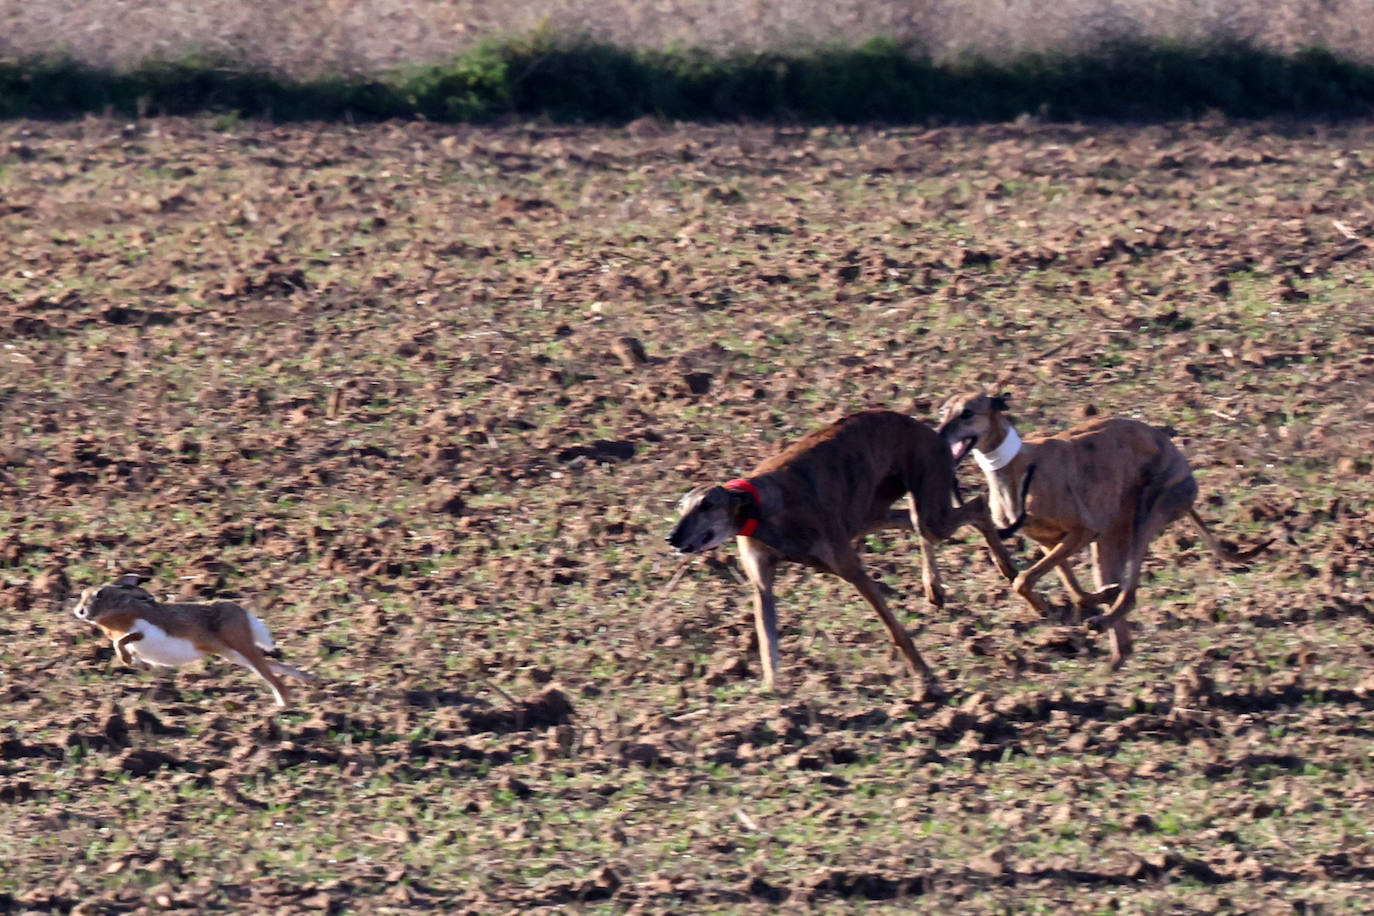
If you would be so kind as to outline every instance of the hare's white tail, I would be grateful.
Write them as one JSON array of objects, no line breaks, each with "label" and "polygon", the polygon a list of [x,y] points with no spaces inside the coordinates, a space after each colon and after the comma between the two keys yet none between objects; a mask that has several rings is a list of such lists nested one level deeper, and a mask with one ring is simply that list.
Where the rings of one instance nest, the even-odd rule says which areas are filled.
[{"label": "hare's white tail", "polygon": [[275,650],[275,644],[264,623],[255,615],[250,612],[248,616],[255,645],[268,652]]}]

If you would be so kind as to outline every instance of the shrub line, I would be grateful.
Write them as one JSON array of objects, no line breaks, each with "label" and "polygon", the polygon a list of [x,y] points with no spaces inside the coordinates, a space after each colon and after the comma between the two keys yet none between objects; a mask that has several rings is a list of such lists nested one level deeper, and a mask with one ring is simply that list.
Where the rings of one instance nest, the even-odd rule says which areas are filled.
[{"label": "shrub line", "polygon": [[1365,117],[1374,111],[1374,67],[1316,48],[1285,55],[1241,43],[1198,45],[1146,43],[1110,45],[1079,54],[1025,54],[1003,61],[978,57],[938,64],[911,47],[877,38],[857,47],[824,47],[793,53],[775,51],[721,54],[702,49],[631,49],[583,40],[561,40],[542,32],[527,37],[490,40],[444,64],[407,68],[369,77],[328,77],[301,81],[219,60],[190,57],[174,61],[151,61],[124,72],[96,69],[73,59],[0,61],[0,117],[65,117],[109,113],[126,116],[222,113],[281,121],[402,118],[452,122],[482,122],[508,116],[547,117],[560,122],[625,122],[644,116],[683,120],[769,120],[807,123],[909,123],[1006,121],[1027,114],[1058,121],[1144,121],[1191,117],[1214,111],[1230,117]]}]

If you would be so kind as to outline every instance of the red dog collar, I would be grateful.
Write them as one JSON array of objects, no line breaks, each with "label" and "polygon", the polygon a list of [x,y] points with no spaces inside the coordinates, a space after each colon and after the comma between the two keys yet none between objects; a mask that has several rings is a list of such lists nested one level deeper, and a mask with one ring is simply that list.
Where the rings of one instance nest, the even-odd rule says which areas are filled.
[{"label": "red dog collar", "polygon": [[757,529],[759,525],[760,494],[755,485],[746,479],[734,479],[722,484],[722,488],[745,491],[752,497],[752,505],[747,514],[746,520],[737,533],[740,536],[752,536]]}]

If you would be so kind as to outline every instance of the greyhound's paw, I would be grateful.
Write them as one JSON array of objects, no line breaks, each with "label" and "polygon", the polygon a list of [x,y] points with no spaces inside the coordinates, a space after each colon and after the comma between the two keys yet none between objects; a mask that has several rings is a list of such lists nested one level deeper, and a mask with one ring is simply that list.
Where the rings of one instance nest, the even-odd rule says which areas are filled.
[{"label": "greyhound's paw", "polygon": [[1050,602],[1035,591],[1034,590],[1022,592],[1018,591],[1021,596],[1035,611],[1041,618],[1050,618],[1056,616],[1053,607]]},{"label": "greyhound's paw", "polygon": [[1050,603],[1036,592],[1030,580],[1022,573],[1013,580],[1011,587],[1012,591],[1019,595],[1025,600],[1039,613],[1043,616],[1047,616],[1050,611]]},{"label": "greyhound's paw", "polygon": [[761,682],[758,685],[757,690],[761,695],[779,697],[786,697],[791,695],[793,691],[786,678],[779,676],[771,681]]},{"label": "greyhound's paw", "polygon": [[912,698],[914,702],[939,702],[947,697],[947,693],[941,688],[938,682],[932,677],[918,680],[913,689]]},{"label": "greyhound's paw", "polygon": [[935,608],[942,608],[945,603],[945,594],[942,588],[936,587],[927,587],[925,591],[925,596],[928,602]]},{"label": "greyhound's paw", "polygon": [[1096,632],[1104,632],[1112,626],[1113,622],[1110,618],[1110,615],[1096,615],[1086,620],[1084,625],[1089,631]]},{"label": "greyhound's paw", "polygon": [[1085,609],[1096,606],[1112,606],[1119,597],[1121,589],[1120,584],[1111,584],[1095,592],[1087,593],[1079,603],[1081,607]]}]

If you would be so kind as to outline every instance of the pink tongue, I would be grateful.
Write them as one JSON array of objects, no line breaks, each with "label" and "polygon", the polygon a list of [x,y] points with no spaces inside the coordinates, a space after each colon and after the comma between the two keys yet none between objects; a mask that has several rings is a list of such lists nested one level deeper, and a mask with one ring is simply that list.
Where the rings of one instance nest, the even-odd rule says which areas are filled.
[{"label": "pink tongue", "polygon": [[966,441],[962,440],[955,443],[951,444],[951,451],[955,459],[960,458],[966,449],[967,445]]}]

